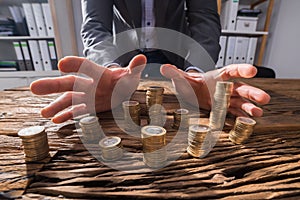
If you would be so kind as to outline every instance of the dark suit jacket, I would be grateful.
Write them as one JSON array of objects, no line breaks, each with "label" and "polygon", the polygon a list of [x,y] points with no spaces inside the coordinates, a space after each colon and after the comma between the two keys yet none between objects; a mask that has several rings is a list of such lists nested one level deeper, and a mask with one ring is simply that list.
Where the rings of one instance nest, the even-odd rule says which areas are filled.
[{"label": "dark suit jacket", "polygon": [[[193,65],[201,68],[206,71],[214,68],[214,62],[217,61],[220,48],[219,43],[219,39],[221,31],[220,20],[217,11],[217,4],[216,0],[154,0],[156,27],[160,27],[157,31],[159,47],[164,49],[169,59],[180,68],[184,69],[188,65]],[[139,41],[140,41],[142,12],[141,7],[141,0],[82,0],[83,20],[82,29],[81,33],[85,49],[83,54],[103,66],[113,62],[117,62],[124,67],[132,57],[137,54],[140,48]],[[181,63],[180,57],[190,62],[189,64]],[[173,53],[168,54],[169,51],[173,51]],[[199,50],[200,44],[202,46]],[[180,55],[179,58],[176,54]]]}]

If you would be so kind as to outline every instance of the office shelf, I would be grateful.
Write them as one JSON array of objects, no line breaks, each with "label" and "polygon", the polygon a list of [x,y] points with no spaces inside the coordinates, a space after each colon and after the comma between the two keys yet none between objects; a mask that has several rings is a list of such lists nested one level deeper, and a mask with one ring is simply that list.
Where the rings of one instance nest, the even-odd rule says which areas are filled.
[{"label": "office shelf", "polygon": [[54,37],[42,36],[44,37],[38,36],[0,36],[0,40],[28,40],[32,39],[34,40],[47,39],[45,40],[50,39],[54,39]]},{"label": "office shelf", "polygon": [[[256,65],[260,66],[262,63],[265,51],[267,41],[269,33],[269,27],[271,22],[271,18],[273,10],[274,4],[274,0],[239,0],[239,4],[242,5],[247,5],[250,7],[249,8],[253,9],[260,5],[261,4],[266,3],[267,5],[265,10],[264,11],[266,15],[266,17],[264,21],[264,26],[263,30],[256,31],[252,32],[246,32],[227,30],[222,30],[222,35],[229,36],[237,36],[256,37],[260,37],[260,42],[258,45],[258,49],[259,53],[258,53]],[[218,10],[219,14],[221,14],[222,8],[222,2],[224,2],[224,0],[218,0]]]}]

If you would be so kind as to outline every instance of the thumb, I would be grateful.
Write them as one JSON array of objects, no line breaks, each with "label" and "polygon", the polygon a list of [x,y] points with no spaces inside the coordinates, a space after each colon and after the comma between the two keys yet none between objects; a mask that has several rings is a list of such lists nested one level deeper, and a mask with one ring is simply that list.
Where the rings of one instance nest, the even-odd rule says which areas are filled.
[{"label": "thumb", "polygon": [[177,68],[176,66],[168,64],[164,64],[166,65],[162,65],[160,69],[161,74],[167,78],[175,80],[173,79],[181,79],[185,77],[185,72],[182,71]]},{"label": "thumb", "polygon": [[136,56],[132,58],[132,59],[129,64],[127,68],[129,69],[129,73],[132,74],[138,74],[142,72],[146,65],[147,61],[146,57],[144,55],[140,54]]}]

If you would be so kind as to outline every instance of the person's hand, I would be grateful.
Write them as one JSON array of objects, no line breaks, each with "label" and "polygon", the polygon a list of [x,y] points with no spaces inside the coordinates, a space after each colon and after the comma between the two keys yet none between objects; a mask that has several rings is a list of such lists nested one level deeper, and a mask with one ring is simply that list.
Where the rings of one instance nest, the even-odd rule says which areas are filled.
[{"label": "person's hand", "polygon": [[106,68],[82,57],[69,56],[64,58],[59,61],[58,66],[59,70],[64,73],[76,73],[76,75],[68,75],[59,77],[39,79],[39,80],[33,82],[30,87],[32,93],[39,95],[43,95],[55,93],[60,93],[64,92],[60,97],[41,110],[42,117],[51,118],[54,123],[61,123],[80,115],[88,113],[99,112],[110,110],[118,105],[135,91],[139,83],[141,73],[145,67],[146,61],[146,57],[142,55],[138,55],[134,57],[126,68],[117,67]]},{"label": "person's hand", "polygon": [[[161,72],[165,77],[171,79],[176,90],[183,99],[191,104],[208,110],[211,109],[212,99],[215,89],[216,81],[225,81],[236,78],[253,78],[257,72],[257,69],[251,65],[245,64],[237,64],[231,65],[205,73],[192,73],[184,72],[176,67],[177,66],[166,64],[168,65],[162,65]],[[255,117],[259,117],[263,115],[263,110],[254,104],[267,104],[270,99],[269,95],[261,89],[247,85],[241,82],[234,82],[233,93],[230,100],[229,112],[237,116],[242,116],[249,115]]]}]

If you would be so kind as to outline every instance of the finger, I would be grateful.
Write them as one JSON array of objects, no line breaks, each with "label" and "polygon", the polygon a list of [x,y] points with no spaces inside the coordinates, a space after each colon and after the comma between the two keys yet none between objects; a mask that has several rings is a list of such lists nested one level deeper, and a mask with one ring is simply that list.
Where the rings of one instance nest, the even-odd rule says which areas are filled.
[{"label": "finger", "polygon": [[234,109],[238,109],[243,111],[249,114],[250,116],[259,117],[263,115],[263,110],[252,103],[242,98],[236,97],[232,97],[230,101],[230,108]]},{"label": "finger", "polygon": [[187,72],[188,76],[189,76],[193,78],[203,78],[203,74],[199,72]]},{"label": "finger", "polygon": [[270,97],[267,93],[260,89],[252,86],[241,83],[235,83],[234,86],[234,91],[233,96],[240,96],[247,99],[251,100],[263,105],[268,103],[270,101]]},{"label": "finger", "polygon": [[79,104],[81,105],[76,105],[69,108],[69,109],[58,114],[54,117],[52,118],[52,122],[55,123],[62,123],[66,121],[74,118],[81,115],[86,114],[88,113],[88,109],[87,109],[85,104]]},{"label": "finger", "polygon": [[[59,60],[58,65],[59,70],[63,71],[64,72],[76,72],[75,68],[76,69],[78,69],[82,64],[82,63],[86,61],[87,59],[83,57],[71,56],[67,56]],[[72,69],[73,67],[73,71]]]},{"label": "finger", "polygon": [[161,66],[160,70],[162,75],[166,77],[167,78],[172,79],[172,82],[177,92],[186,100],[191,104],[195,106],[199,106],[198,98],[199,99],[200,99],[202,94],[201,93],[194,90],[193,86],[197,85],[197,87],[200,87],[201,85],[198,79],[188,75],[187,73],[183,71],[178,69],[175,65],[166,64]]},{"label": "finger", "polygon": [[131,74],[140,74],[144,69],[146,65],[147,61],[146,57],[144,55],[140,54],[136,56],[130,61],[130,62],[128,66],[129,72]]},{"label": "finger", "polygon": [[181,70],[179,70],[176,66],[168,64],[165,64],[161,66],[160,70],[161,74],[167,78],[174,80],[182,79],[186,77],[187,76],[186,73]]},{"label": "finger", "polygon": [[66,73],[72,73],[72,72],[85,74],[86,75],[94,79],[98,79],[97,80],[102,76],[104,72],[108,70],[108,69],[93,62],[85,58],[81,57],[71,56],[67,56],[59,61],[58,66],[59,70]]},{"label": "finger", "polygon": [[52,78],[45,78],[37,80],[31,83],[30,88],[32,92],[33,93],[39,95],[43,95],[47,94],[65,92],[74,90],[74,83],[76,83],[76,90],[80,91],[84,91],[85,90],[91,86],[93,82],[93,80],[85,78],[72,75],[67,75],[69,76],[64,76]]},{"label": "finger", "polygon": [[255,76],[257,72],[257,69],[253,66],[249,64],[231,64],[233,65],[229,65],[220,69],[218,69],[218,71],[222,80],[228,80],[232,78],[251,78]]},{"label": "finger", "polygon": [[56,115],[56,114],[69,107],[73,104],[79,104],[83,103],[85,98],[85,94],[83,93],[66,92],[54,101],[44,108],[41,111],[42,116],[46,118],[52,117]]},{"label": "finger", "polygon": [[229,108],[228,112],[235,116],[242,117],[250,117],[244,112],[243,111],[243,110],[236,108]]}]

